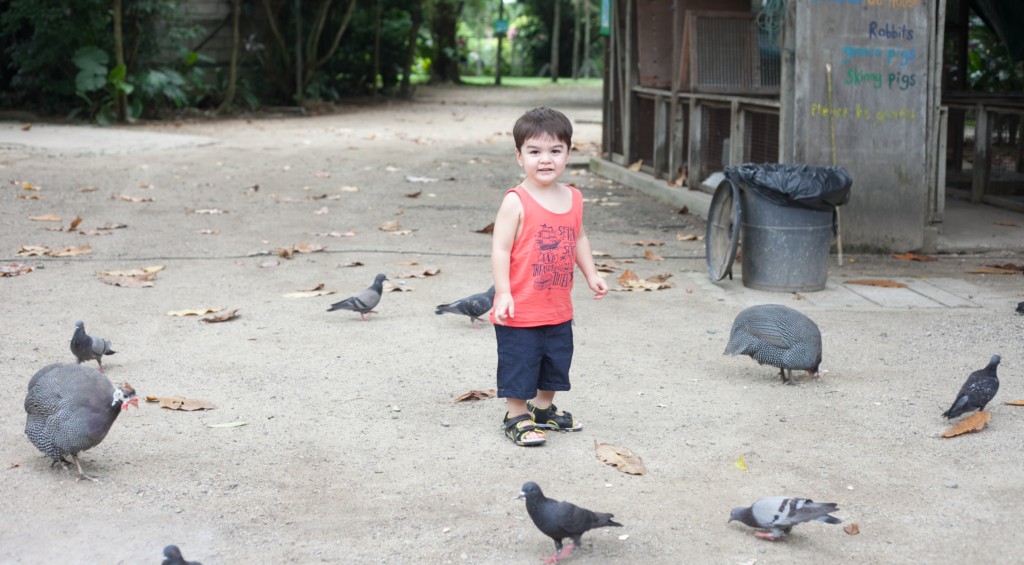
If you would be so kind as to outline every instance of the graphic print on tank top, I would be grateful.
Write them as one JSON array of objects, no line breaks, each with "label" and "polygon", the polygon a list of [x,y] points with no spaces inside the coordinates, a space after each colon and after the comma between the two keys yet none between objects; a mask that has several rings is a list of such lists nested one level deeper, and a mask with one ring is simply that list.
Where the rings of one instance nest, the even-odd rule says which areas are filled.
[{"label": "graphic print on tank top", "polygon": [[572,226],[551,226],[542,223],[535,239],[536,253],[536,262],[532,264],[533,286],[535,290],[567,289],[572,286],[573,277],[575,266],[575,253],[577,236],[576,231]]}]

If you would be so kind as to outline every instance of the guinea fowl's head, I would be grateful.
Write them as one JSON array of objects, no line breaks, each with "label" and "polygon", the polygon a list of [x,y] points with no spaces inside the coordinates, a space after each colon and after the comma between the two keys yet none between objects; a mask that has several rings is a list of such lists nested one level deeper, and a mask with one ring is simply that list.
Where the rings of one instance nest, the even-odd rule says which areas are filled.
[{"label": "guinea fowl's head", "polygon": [[115,389],[113,396],[112,406],[117,404],[120,400],[122,410],[127,411],[130,406],[138,407],[138,400],[135,389],[128,383],[124,382],[121,387]]}]

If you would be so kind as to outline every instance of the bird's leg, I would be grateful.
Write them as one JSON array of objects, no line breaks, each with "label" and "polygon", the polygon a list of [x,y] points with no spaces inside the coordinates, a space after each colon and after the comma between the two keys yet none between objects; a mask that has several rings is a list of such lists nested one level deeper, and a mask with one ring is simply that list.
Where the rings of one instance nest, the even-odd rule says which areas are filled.
[{"label": "bird's leg", "polygon": [[785,536],[781,535],[775,535],[774,533],[766,532],[759,532],[754,533],[757,538],[773,541],[777,541],[781,540]]},{"label": "bird's leg", "polygon": [[563,559],[571,554],[576,548],[576,544],[572,543],[564,547],[558,554],[558,559]]},{"label": "bird's leg", "polygon": [[76,465],[78,470],[79,476],[78,481],[85,479],[89,480],[95,483],[100,482],[96,478],[88,475],[83,472],[80,462],[77,456],[73,455],[72,454],[72,458]]},{"label": "bird's leg", "polygon": [[105,372],[102,363],[100,359],[97,359],[97,360],[99,367],[99,371],[104,374],[105,374]]},{"label": "bird's leg", "polygon": [[786,369],[782,368],[780,368],[780,376],[783,384],[788,384],[789,380],[786,375]]},{"label": "bird's leg", "polygon": [[558,541],[555,542],[556,548],[555,553],[548,557],[544,558],[544,563],[548,565],[552,564],[557,563],[560,558],[563,552],[563,548],[562,544]]}]

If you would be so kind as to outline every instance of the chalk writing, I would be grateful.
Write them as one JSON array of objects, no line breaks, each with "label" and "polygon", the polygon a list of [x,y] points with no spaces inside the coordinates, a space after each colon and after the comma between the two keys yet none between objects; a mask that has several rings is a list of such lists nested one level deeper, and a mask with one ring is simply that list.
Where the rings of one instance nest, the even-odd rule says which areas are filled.
[{"label": "chalk writing", "polygon": [[866,2],[863,0],[812,0],[812,5],[825,4],[839,5],[850,6],[863,6]]},{"label": "chalk writing", "polygon": [[833,117],[839,119],[852,119],[870,121],[874,127],[889,122],[917,122],[917,111],[903,108],[889,109],[880,109],[872,110],[856,103],[853,109],[846,107],[829,106],[819,103],[812,103],[810,109],[811,118],[826,118]]},{"label": "chalk writing", "polygon": [[[881,73],[866,72],[851,67],[847,71],[847,75],[843,85],[862,86],[860,85],[871,86],[875,89],[881,89],[883,84],[883,78]],[[891,80],[890,87],[891,89]]]},{"label": "chalk writing", "polygon": [[884,59],[887,65],[898,65],[901,67],[905,67],[916,59],[916,50],[912,48],[905,49],[896,47],[885,48],[866,46],[857,46],[848,44],[844,44],[842,48],[841,63],[848,64],[858,60]]},{"label": "chalk writing", "polygon": [[914,33],[913,29],[904,24],[898,27],[894,24],[886,23],[880,26],[877,21],[870,21],[868,28],[868,37],[874,39],[900,39],[909,41],[914,39]]},{"label": "chalk writing", "polygon": [[890,89],[897,87],[902,91],[904,91],[916,85],[917,79],[916,74],[909,74],[897,72],[889,73],[888,78],[888,85]]}]

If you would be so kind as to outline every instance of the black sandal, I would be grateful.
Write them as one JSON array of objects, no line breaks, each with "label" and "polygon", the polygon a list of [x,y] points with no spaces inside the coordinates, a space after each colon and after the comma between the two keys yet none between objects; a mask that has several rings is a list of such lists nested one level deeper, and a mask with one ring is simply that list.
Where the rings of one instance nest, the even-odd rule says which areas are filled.
[{"label": "black sandal", "polygon": [[568,412],[559,412],[556,406],[552,404],[548,408],[544,409],[537,408],[532,402],[528,402],[528,409],[533,416],[536,428],[549,429],[556,431],[573,432],[583,430],[583,425],[572,417],[572,414]]},{"label": "black sandal", "polygon": [[[528,446],[539,445],[545,443],[546,438],[543,431],[537,428],[530,413],[523,414],[510,419],[507,412],[503,421],[504,433],[514,444],[522,446]],[[525,436],[530,432],[534,432],[539,433],[541,437],[536,437],[532,439],[526,439]]]}]

